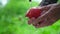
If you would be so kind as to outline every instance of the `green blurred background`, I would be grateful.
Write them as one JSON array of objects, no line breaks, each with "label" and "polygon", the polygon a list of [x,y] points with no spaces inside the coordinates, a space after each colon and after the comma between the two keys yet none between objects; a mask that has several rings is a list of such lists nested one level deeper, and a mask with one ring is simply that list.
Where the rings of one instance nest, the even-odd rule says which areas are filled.
[{"label": "green blurred background", "polygon": [[29,0],[8,0],[6,5],[2,5],[4,4],[0,3],[0,34],[60,34],[60,20],[59,20],[54,24],[50,26],[41,28],[35,28],[34,26],[30,25],[28,25],[27,20],[28,20],[25,16],[25,15],[27,11],[30,7],[34,7],[38,6],[39,3],[37,2],[33,2],[30,4]]}]

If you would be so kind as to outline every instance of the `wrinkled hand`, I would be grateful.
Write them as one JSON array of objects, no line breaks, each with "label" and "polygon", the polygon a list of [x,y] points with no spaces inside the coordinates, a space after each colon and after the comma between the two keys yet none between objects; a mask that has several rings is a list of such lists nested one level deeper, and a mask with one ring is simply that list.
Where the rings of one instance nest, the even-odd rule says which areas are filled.
[{"label": "wrinkled hand", "polygon": [[[44,11],[41,16],[36,19],[35,18],[31,18],[28,23],[34,25],[36,27],[42,27],[51,25],[56,21],[59,19],[60,19],[60,5],[58,4],[51,4],[53,5],[48,5],[49,7],[46,6],[42,8],[44,8],[43,12]],[[41,23],[38,22],[41,21],[43,20],[45,20]],[[46,10],[45,7],[48,8],[50,8]]]}]

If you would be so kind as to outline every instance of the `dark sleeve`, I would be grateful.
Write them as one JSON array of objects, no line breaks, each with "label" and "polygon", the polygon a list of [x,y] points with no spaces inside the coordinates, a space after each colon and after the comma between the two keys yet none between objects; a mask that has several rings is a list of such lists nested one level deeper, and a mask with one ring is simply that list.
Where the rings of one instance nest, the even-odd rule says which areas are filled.
[{"label": "dark sleeve", "polygon": [[30,3],[32,0],[29,0]]},{"label": "dark sleeve", "polygon": [[42,0],[42,1],[39,5],[39,6],[43,6],[51,4],[57,3],[58,0]]}]

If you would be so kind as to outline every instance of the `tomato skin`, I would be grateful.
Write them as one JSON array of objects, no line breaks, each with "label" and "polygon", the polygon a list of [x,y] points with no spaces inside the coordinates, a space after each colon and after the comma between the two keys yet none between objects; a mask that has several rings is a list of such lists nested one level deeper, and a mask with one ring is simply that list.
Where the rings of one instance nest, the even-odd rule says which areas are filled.
[{"label": "tomato skin", "polygon": [[29,10],[30,11],[26,14],[26,18],[27,16],[30,20],[32,17],[37,18],[41,15],[42,10],[41,9],[33,8]]}]

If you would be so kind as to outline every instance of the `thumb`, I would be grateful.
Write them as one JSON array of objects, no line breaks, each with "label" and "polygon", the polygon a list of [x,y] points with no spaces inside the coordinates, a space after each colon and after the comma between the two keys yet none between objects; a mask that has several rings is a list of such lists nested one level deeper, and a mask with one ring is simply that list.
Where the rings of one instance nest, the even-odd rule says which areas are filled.
[{"label": "thumb", "polygon": [[46,12],[37,18],[36,20],[39,22],[46,19],[46,17],[47,19],[49,15],[48,15],[50,11],[48,11]]}]

